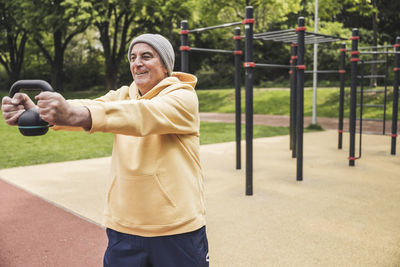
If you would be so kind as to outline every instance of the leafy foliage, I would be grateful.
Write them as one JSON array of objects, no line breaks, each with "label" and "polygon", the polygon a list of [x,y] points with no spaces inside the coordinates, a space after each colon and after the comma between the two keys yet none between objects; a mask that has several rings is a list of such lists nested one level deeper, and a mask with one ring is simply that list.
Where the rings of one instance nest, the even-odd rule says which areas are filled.
[{"label": "leafy foliage", "polygon": [[[62,89],[64,81],[68,90],[78,88],[77,80],[82,80],[82,87],[98,86],[100,81],[106,80],[105,88],[114,88],[130,82],[132,78],[127,65],[126,51],[131,39],[140,34],[148,32],[159,33],[167,37],[175,47],[176,57],[175,70],[180,70],[180,38],[179,33],[181,20],[188,19],[190,29],[230,22],[241,21],[245,16],[244,12],[247,5],[253,5],[255,18],[254,33],[296,28],[298,16],[305,16],[307,30],[312,31],[314,27],[314,0],[249,0],[245,1],[233,0],[189,0],[184,2],[177,0],[108,0],[104,1],[88,0],[0,0],[0,60],[1,66],[0,77],[7,77],[7,81],[1,79],[0,86],[7,87],[14,80],[21,78],[34,78],[52,80],[53,86]],[[361,41],[360,46],[375,44],[392,44],[396,36],[400,35],[399,16],[400,1],[387,0],[319,0],[319,32],[324,34],[349,37],[353,28],[360,28]],[[233,86],[233,57],[226,54],[205,53],[191,51],[190,56],[190,72],[200,76],[199,88],[224,88]],[[233,50],[233,27],[189,34],[189,46]],[[254,41],[254,61],[262,63],[288,64],[290,47],[283,43]],[[338,45],[324,45],[319,45],[319,69],[338,69]],[[288,79],[287,70],[281,69],[255,70],[254,79],[256,85]],[[312,53],[306,53],[305,64],[312,68]],[[333,77],[325,76],[329,80],[335,81]],[[307,50],[311,50],[311,46],[306,46]]]},{"label": "leafy foliage", "polygon": [[53,87],[62,90],[64,77],[64,54],[71,40],[78,34],[86,30],[91,23],[92,13],[92,5],[88,2],[84,0],[35,0],[31,1],[19,0],[14,0],[19,2],[21,7],[29,16],[22,16],[21,20],[24,26],[30,33],[31,39],[39,48],[42,54],[51,68],[51,78]]},{"label": "leafy foliage", "polygon": [[10,82],[3,84],[8,86],[13,82],[19,79],[24,57],[25,46],[27,41],[28,35],[27,31],[21,24],[17,18],[21,15],[21,10],[17,8],[17,2],[13,1],[0,0],[0,33],[5,38],[0,38],[0,63],[4,68],[10,78]]}]

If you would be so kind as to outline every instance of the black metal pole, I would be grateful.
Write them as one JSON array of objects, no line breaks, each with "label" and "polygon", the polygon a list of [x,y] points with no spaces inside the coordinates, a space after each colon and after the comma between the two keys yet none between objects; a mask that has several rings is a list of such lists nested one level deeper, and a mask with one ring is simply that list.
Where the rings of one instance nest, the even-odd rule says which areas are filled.
[{"label": "black metal pole", "polygon": [[363,120],[363,116],[364,98],[364,60],[361,60],[361,74],[360,93],[360,102],[359,107],[360,105],[359,112],[359,154],[357,158],[356,156],[356,159],[360,159],[362,154],[362,138]]},{"label": "black metal pole", "polygon": [[304,63],[305,45],[305,22],[304,17],[298,17],[298,26],[296,30],[298,38],[297,65],[297,119],[296,124],[297,134],[297,146],[296,150],[297,154],[297,162],[296,181],[303,181],[303,141],[304,119],[304,73],[305,67]]},{"label": "black metal pole", "polygon": [[349,166],[355,166],[355,142],[356,120],[356,113],[357,91],[357,66],[359,59],[358,42],[359,38],[358,33],[358,29],[354,28],[352,31],[352,37],[349,39],[352,40],[351,60],[351,81],[350,104],[350,113],[349,124],[350,140],[349,145],[350,143],[349,152]]},{"label": "black metal pole", "polygon": [[251,6],[247,6],[245,12],[246,16],[244,21],[245,27],[245,60],[244,64],[245,70],[246,108],[245,106],[246,112],[246,195],[253,195],[253,161],[252,157],[253,151],[253,88],[253,75],[255,64],[253,61],[253,25],[254,21],[253,16],[253,9]]},{"label": "black metal pole", "polygon": [[188,73],[189,71],[189,52],[190,48],[188,44],[188,35],[189,33],[188,28],[188,24],[187,20],[182,20],[181,23],[181,29],[180,33],[181,37],[181,45],[180,49],[181,53],[181,71],[184,72]]},{"label": "black metal pole", "polygon": [[[400,67],[400,54],[395,53],[394,74],[394,79],[393,94],[392,115],[392,121],[391,142],[391,155],[395,155],[396,153],[396,149],[397,129],[398,113],[399,91]],[[400,51],[400,37],[396,37],[396,44],[394,45],[395,49],[396,52]]]},{"label": "black metal pole", "polygon": [[341,44],[340,55],[340,67],[339,71],[340,81],[340,85],[339,106],[339,116],[338,137],[338,149],[342,149],[343,129],[344,106],[344,94],[345,74],[346,72],[345,67],[346,47],[346,46],[345,42]]},{"label": "black metal pole", "polygon": [[[383,126],[382,135],[385,135],[386,133],[386,113],[387,95],[387,88],[388,70],[388,54],[386,54],[385,57],[385,70],[384,87],[384,101],[383,108],[384,106],[383,119]],[[388,51],[388,48],[385,50]]]},{"label": "black metal pole", "polygon": [[296,69],[297,63],[297,44],[293,43],[291,46],[291,61],[292,69],[290,70],[291,76],[290,99],[290,148],[292,151],[292,158],[296,158],[296,110],[297,102],[296,104],[297,99],[296,94],[297,96],[297,67]]},{"label": "black metal pole", "polygon": [[241,169],[241,57],[242,53],[240,41],[242,39],[240,27],[236,27],[234,32],[235,52],[234,50],[235,58],[235,111],[236,115],[235,119],[236,135],[236,169]]}]

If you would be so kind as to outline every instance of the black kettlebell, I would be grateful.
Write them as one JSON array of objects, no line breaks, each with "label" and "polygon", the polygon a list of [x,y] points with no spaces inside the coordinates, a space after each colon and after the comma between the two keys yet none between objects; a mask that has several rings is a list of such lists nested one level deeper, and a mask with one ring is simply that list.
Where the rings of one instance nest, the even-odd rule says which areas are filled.
[{"label": "black kettlebell", "polygon": [[[37,110],[33,109],[25,110],[21,115],[18,120],[18,127],[21,134],[25,136],[37,136],[46,134],[48,130],[49,124],[45,121],[41,119]],[[41,80],[19,80],[12,85],[10,89],[10,94],[9,92],[11,98],[18,92],[22,89],[37,90],[47,91],[54,92],[54,91],[50,84],[45,81]]]}]

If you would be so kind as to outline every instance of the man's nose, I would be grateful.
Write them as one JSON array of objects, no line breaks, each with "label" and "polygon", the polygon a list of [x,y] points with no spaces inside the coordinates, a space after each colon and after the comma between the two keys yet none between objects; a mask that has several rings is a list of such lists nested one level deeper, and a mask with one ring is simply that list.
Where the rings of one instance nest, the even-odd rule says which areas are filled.
[{"label": "man's nose", "polygon": [[131,65],[134,66],[139,66],[143,65],[142,61],[140,57],[135,58],[132,62],[131,60]]}]

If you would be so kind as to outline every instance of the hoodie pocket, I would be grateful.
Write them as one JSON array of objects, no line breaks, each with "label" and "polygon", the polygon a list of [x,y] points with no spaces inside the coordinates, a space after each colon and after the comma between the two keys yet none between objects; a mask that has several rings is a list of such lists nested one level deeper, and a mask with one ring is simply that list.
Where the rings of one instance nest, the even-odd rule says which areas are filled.
[{"label": "hoodie pocket", "polygon": [[114,183],[110,190],[108,200],[109,210],[113,217],[119,220],[121,224],[132,225],[164,225],[173,223],[175,219],[176,205],[168,192],[164,187],[157,175],[139,175],[119,178],[121,177],[116,178]]}]

